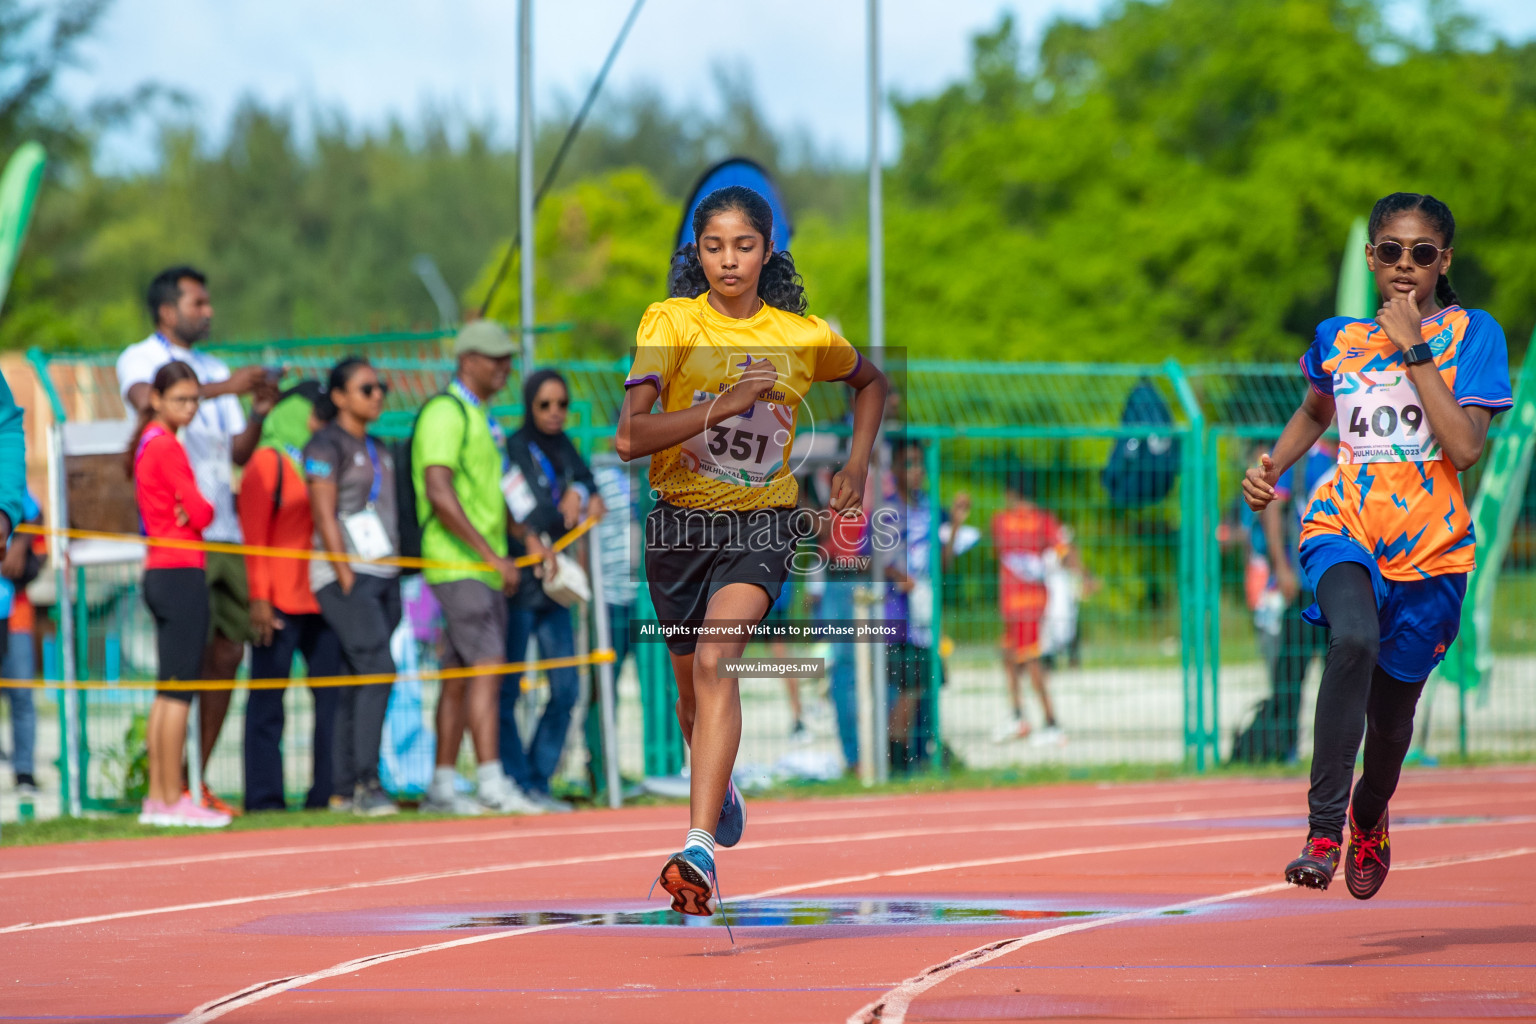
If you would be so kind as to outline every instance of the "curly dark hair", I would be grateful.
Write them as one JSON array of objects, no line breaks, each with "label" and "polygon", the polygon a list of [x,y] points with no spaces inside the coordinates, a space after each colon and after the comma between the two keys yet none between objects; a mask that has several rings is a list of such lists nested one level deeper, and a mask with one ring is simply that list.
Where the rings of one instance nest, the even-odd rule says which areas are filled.
[{"label": "curly dark hair", "polygon": [[[1399,192],[1384,197],[1376,202],[1369,217],[1368,234],[1373,245],[1379,231],[1387,222],[1398,214],[1414,211],[1422,213],[1426,220],[1443,236],[1442,248],[1451,248],[1454,239],[1455,220],[1447,205],[1431,195]],[[1441,274],[1436,284],[1436,298],[1444,306],[1456,305],[1459,301],[1456,293],[1445,274]]]},{"label": "curly dark hair", "polygon": [[[733,185],[711,191],[698,205],[692,219],[695,242],[684,245],[673,255],[668,276],[669,297],[695,297],[709,290],[709,284],[697,252],[697,239],[710,219],[720,213],[730,210],[741,212],[770,246],[774,224],[771,207],[761,194],[745,186]],[[766,304],[803,316],[808,307],[802,280],[788,250],[773,252],[763,267],[756,291]]]}]

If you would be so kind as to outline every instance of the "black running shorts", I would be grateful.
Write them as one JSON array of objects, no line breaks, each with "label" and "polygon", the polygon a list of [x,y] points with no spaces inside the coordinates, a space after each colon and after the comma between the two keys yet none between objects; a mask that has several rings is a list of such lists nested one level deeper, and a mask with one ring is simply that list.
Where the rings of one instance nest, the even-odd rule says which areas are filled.
[{"label": "black running shorts", "polygon": [[[795,508],[770,508],[744,512],[685,509],[659,502],[647,517],[644,552],[646,580],[659,622],[665,627],[702,623],[710,600],[721,588],[734,583],[756,584],[767,593],[770,607],[779,598],[797,543]],[[691,654],[697,645],[692,635],[668,635],[667,646],[673,654]]]}]

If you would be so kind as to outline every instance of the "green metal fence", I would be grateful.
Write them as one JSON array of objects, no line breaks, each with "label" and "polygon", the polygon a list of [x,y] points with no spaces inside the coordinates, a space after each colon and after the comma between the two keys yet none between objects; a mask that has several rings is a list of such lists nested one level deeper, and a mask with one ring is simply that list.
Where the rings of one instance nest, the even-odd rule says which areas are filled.
[{"label": "green metal fence", "polygon": [[[919,727],[944,745],[936,764],[952,766],[1178,764],[1203,770],[1230,758],[1232,743],[1269,690],[1275,651],[1262,645],[1242,587],[1245,569],[1234,512],[1238,480],[1254,445],[1271,443],[1300,399],[1304,383],[1294,366],[1005,364],[912,360],[899,373],[902,406],[892,433],[922,442],[923,500],[937,522],[965,491],[977,539],[947,570],[933,561],[934,645]],[[1536,537],[1536,504],[1525,489],[1523,511],[1500,578],[1491,633],[1496,666],[1486,685],[1469,695],[1451,686],[1430,692],[1423,752],[1529,758],[1536,750]],[[1027,477],[1037,505],[1062,526],[1085,571],[1059,573],[1078,594],[1073,638],[1050,655],[1047,687],[1061,734],[1045,733],[1043,710],[1025,671],[1021,679],[1022,704],[1035,736],[1017,738],[998,604],[1002,569],[992,526],[1007,504],[1005,478]],[[212,349],[233,366],[260,361],[319,378],[342,353],[368,353],[393,386],[381,432],[403,437],[423,400],[440,389],[451,372],[439,332],[263,343]],[[765,778],[827,773],[842,767],[837,715],[827,678],[801,680],[799,726],[781,680],[743,680],[744,733],[740,759],[749,774]],[[152,631],[137,592],[137,566],[77,567],[76,672],[82,678],[151,679]],[[671,707],[676,693],[663,647],[641,643],[619,673],[620,766],[627,778],[674,773],[686,759]],[[86,807],[126,806],[139,770],[135,719],[149,704],[143,690],[85,694],[77,727],[85,770],[75,783]],[[1154,432],[1120,425],[1128,395],[1146,381],[1171,413],[1172,423],[1155,431],[1178,448],[1177,471],[1167,492],[1135,505],[1112,501],[1101,478],[1115,444]],[[57,354],[37,362],[59,408],[73,421],[122,418],[112,354]],[[572,388],[573,433],[588,457],[612,459],[610,439],[627,360],[562,363]],[[287,692],[286,781],[294,800],[309,786],[309,697],[297,685]],[[208,776],[221,793],[239,794],[242,695],[238,694]],[[795,579],[788,614],[813,619],[829,608],[827,581],[814,574]],[[823,435],[844,433],[845,389],[827,386],[812,392],[811,411]],[[574,790],[593,778],[583,702],[562,774]],[[1310,754],[1310,702],[1319,666],[1313,662],[1304,688],[1295,756]],[[59,752],[63,714],[39,737],[40,762]],[[427,683],[414,712],[429,733],[436,689]],[[415,648],[424,669],[436,664],[428,638]],[[530,680],[526,713],[538,711],[538,680]],[[787,655],[829,655],[823,646],[783,649]],[[876,672],[880,661],[866,648],[858,670]],[[56,678],[62,659],[56,644],[45,661]],[[496,410],[510,424],[521,416],[510,403]],[[642,586],[635,618],[652,614]],[[632,491],[645,501],[644,477],[635,477]]]}]

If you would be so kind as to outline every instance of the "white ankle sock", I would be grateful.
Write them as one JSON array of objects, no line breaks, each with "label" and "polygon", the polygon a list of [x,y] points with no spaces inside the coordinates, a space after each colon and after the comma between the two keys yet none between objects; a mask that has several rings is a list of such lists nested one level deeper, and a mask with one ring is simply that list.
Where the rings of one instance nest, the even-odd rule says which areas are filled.
[{"label": "white ankle sock", "polygon": [[697,847],[701,848],[713,858],[715,851],[715,841],[712,834],[702,829],[690,829],[687,835],[684,848]]},{"label": "white ankle sock", "polygon": [[433,792],[446,796],[455,793],[458,776],[457,770],[451,767],[439,766],[435,768],[431,784]]},{"label": "white ankle sock", "polygon": [[488,783],[495,787],[502,780],[506,778],[502,765],[499,761],[489,761],[477,765],[477,780],[482,787]]}]

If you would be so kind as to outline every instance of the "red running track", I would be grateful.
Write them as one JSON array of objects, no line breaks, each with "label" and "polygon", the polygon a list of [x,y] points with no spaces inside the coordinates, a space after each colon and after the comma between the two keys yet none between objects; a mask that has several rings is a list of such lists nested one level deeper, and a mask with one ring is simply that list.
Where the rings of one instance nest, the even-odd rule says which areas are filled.
[{"label": "red running track", "polygon": [[1234,780],[1033,789],[751,805],[747,840],[719,858],[736,944],[716,922],[683,926],[646,887],[687,826],[681,807],[583,813],[555,818],[373,824],[312,831],[239,832],[0,851],[0,1021],[289,1022],[473,1019],[520,1021],[992,1021],[1061,1017],[1085,1019],[1509,1019],[1536,1015],[1536,768],[1408,772],[1393,805],[1393,873],[1374,901],[1351,900],[1340,879],[1326,894],[1276,884],[1304,836],[1304,781]]}]

